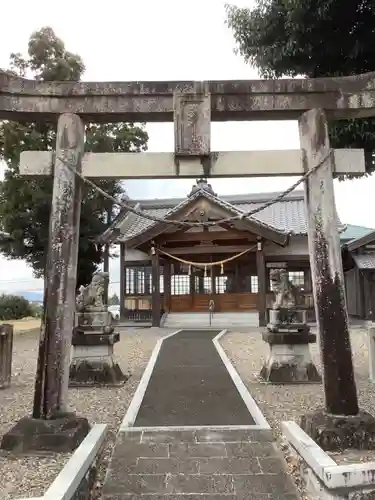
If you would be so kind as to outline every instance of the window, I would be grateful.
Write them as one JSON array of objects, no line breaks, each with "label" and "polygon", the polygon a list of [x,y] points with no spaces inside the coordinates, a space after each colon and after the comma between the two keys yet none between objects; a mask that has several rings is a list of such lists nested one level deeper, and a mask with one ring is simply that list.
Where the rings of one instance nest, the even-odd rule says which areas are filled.
[{"label": "window", "polygon": [[185,295],[190,294],[190,276],[188,275],[175,275],[171,276],[171,294],[174,295]]},{"label": "window", "polygon": [[203,285],[204,287],[203,293],[206,294],[211,294],[212,290],[212,281],[211,276],[208,276],[204,277]]},{"label": "window", "polygon": [[[125,268],[125,295],[152,295],[152,270],[151,266],[130,266]],[[161,266],[160,271],[161,274],[160,279],[160,292],[163,293],[164,288],[163,269]]]},{"label": "window", "polygon": [[134,269],[130,268],[126,268],[126,279],[125,294],[130,295],[135,293],[135,274]]},{"label": "window", "polygon": [[194,279],[194,293],[197,294],[211,294],[212,292],[212,283],[211,276],[196,276],[195,274]]},{"label": "window", "polygon": [[[298,271],[288,271],[288,280],[295,286],[301,290],[304,290],[305,284],[305,273],[302,269]],[[269,290],[273,292],[273,285],[270,279],[269,280]]]},{"label": "window", "polygon": [[269,289],[270,291],[274,291],[274,290],[273,281],[272,283],[271,279],[269,279]]},{"label": "window", "polygon": [[298,288],[299,288],[303,291],[305,284],[305,280],[304,271],[289,271],[288,273],[288,277],[291,283]]},{"label": "window", "polygon": [[136,293],[139,294],[144,294],[145,292],[145,270],[143,269],[141,269],[137,271],[137,280]]},{"label": "window", "polygon": [[251,293],[258,293],[259,288],[258,287],[258,276],[251,276]]},{"label": "window", "polygon": [[222,275],[221,276],[217,276],[215,277],[215,281],[216,293],[218,294],[222,294],[226,292],[226,287],[227,277]]}]

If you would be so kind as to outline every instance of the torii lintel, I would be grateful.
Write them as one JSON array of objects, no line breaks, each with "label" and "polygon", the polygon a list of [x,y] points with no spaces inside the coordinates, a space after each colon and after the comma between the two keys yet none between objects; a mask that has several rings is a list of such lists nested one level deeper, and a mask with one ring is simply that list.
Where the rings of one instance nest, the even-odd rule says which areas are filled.
[{"label": "torii lintel", "polygon": [[121,121],[170,122],[174,121],[174,96],[178,94],[205,95],[209,96],[211,121],[286,120],[298,119],[301,114],[310,109],[317,108],[324,109],[328,118],[344,119],[375,116],[375,72],[345,77],[309,79],[201,81],[95,82],[43,82],[24,79],[0,71],[0,119],[27,120],[57,120],[59,115],[66,113],[74,113],[80,116],[84,122],[117,122]]}]

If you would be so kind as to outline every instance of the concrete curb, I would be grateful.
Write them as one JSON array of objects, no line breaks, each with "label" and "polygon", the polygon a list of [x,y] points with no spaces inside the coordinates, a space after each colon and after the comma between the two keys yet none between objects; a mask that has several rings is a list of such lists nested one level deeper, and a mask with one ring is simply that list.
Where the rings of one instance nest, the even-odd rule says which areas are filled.
[{"label": "concrete curb", "polygon": [[241,397],[253,418],[255,422],[254,429],[265,430],[272,432],[271,428],[255,401],[250,394],[244,383],[220,344],[219,341],[229,330],[222,330],[213,340],[214,345],[228,372]]},{"label": "concrete curb", "polygon": [[86,437],[75,451],[72,456],[63,468],[42,497],[26,499],[25,498],[17,500],[71,500],[78,491],[83,481],[90,472],[93,465],[102,446],[107,433],[107,424],[95,424]]},{"label": "concrete curb", "polygon": [[[368,493],[375,490],[375,462],[360,463],[344,465],[339,465],[324,451],[294,422],[288,421],[281,424],[283,434],[287,441],[292,451],[302,463],[303,478],[310,490],[308,493],[315,496],[318,491],[322,498],[333,499],[362,498],[362,496],[347,496],[356,492],[356,494]],[[310,498],[319,498],[313,496]]]}]

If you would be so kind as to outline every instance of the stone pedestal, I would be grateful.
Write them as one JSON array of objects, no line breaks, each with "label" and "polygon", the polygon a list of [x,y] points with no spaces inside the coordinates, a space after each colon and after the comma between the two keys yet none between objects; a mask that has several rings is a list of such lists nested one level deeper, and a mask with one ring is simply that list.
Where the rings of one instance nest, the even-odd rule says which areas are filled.
[{"label": "stone pedestal", "polygon": [[69,387],[110,386],[116,386],[123,385],[128,378],[122,371],[119,365],[114,361],[114,344],[118,342],[120,338],[118,333],[113,333],[113,327],[108,325],[102,329],[106,331],[102,333],[95,331],[95,327],[89,326],[76,328],[72,340],[72,356],[70,368],[70,372]]},{"label": "stone pedestal", "polygon": [[371,450],[375,449],[375,417],[364,411],[360,411],[355,415],[335,415],[327,414],[323,409],[302,416],[300,426],[324,451],[339,451],[347,449],[366,450]]},{"label": "stone pedestal", "polygon": [[54,419],[36,419],[29,417],[25,417],[18,421],[16,425],[2,437],[1,449],[18,453],[25,453],[35,451],[49,451],[65,453],[74,451],[79,446],[90,430],[90,426],[86,418],[79,417],[73,413]]},{"label": "stone pedestal", "polygon": [[269,356],[261,370],[260,375],[264,381],[276,384],[317,383],[321,382],[321,378],[312,360],[308,344],[316,342],[316,335],[311,333],[307,325],[302,323],[281,326],[271,325],[267,327],[270,331],[263,333],[263,340],[269,344],[270,348],[270,352]]},{"label": "stone pedestal", "polygon": [[75,327],[90,327],[95,328],[100,332],[103,328],[110,327],[113,329],[111,326],[112,321],[112,317],[111,313],[107,310],[103,310],[103,307],[95,307],[91,306],[86,308],[85,312],[75,312]]}]

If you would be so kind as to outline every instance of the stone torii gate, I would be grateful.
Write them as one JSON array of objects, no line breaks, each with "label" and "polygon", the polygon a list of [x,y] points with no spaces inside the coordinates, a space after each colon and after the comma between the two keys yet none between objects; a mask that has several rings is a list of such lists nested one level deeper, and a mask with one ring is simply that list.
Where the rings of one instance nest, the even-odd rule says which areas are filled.
[{"label": "stone torii gate", "polygon": [[[235,177],[298,175],[311,171],[305,183],[310,256],[316,313],[320,333],[326,403],[325,411],[305,420],[305,426],[313,435],[317,428],[333,427],[335,415],[344,415],[352,422],[354,418],[362,425],[367,420],[369,432],[373,429],[374,419],[359,412],[350,349],[339,238],[337,230],[332,174],[364,173],[364,151],[355,149],[330,151],[327,120],[375,116],[375,73],[343,78],[194,82],[131,82],[127,83],[35,82],[0,73],[0,119],[35,121],[45,120],[58,122],[56,152],[26,152],[21,155],[20,174],[27,176],[54,175],[54,181],[46,278],[44,316],[41,333],[33,412],[33,418],[24,417],[3,439],[2,447],[9,449],[17,446],[46,448],[46,441],[54,448],[52,436],[65,438],[65,448],[74,447],[88,430],[87,421],[68,412],[67,390],[69,374],[70,348],[74,314],[80,209],[80,182],[73,170],[91,179]],[[105,123],[122,121],[175,122],[175,153],[146,153],[84,154],[84,124],[91,121]],[[212,152],[210,146],[210,121],[283,120],[299,119],[301,150],[285,151]]]}]

